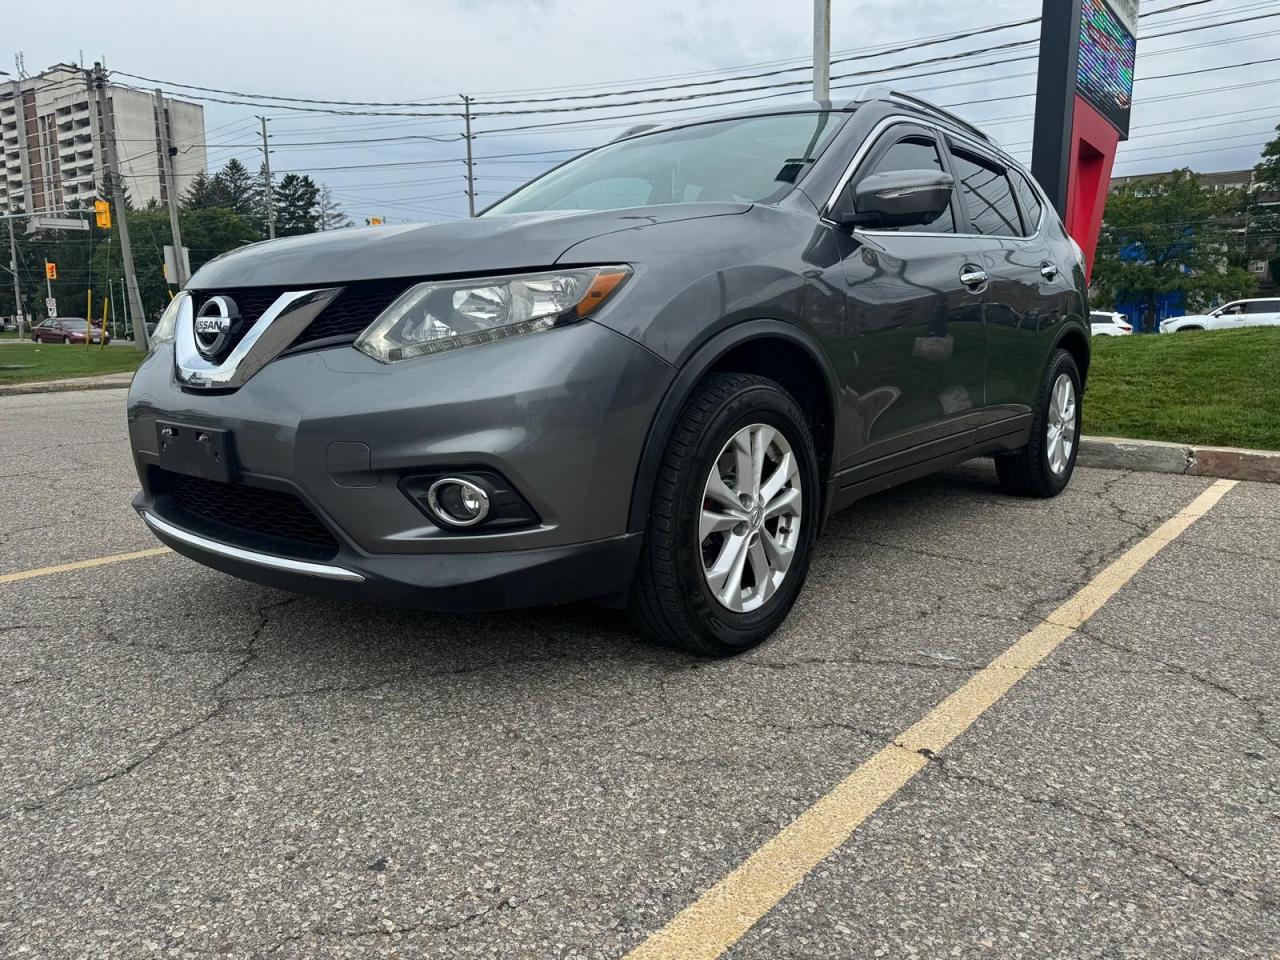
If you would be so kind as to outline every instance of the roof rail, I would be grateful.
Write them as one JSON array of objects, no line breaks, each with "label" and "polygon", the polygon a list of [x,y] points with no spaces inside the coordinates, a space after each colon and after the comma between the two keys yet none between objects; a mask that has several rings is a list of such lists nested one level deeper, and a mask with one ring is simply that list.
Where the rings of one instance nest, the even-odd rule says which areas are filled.
[{"label": "roof rail", "polygon": [[859,92],[858,100],[875,99],[888,99],[911,104],[943,117],[984,140],[990,143],[995,143],[990,136],[970,122],[943,108],[923,98],[897,90],[881,87],[867,87]]}]

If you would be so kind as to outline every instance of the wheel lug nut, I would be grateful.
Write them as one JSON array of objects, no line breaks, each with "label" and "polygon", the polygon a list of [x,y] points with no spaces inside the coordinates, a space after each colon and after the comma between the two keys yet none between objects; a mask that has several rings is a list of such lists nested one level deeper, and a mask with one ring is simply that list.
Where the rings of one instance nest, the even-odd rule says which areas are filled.
[{"label": "wheel lug nut", "polygon": [[743,536],[747,533],[748,525],[744,522],[739,522],[733,529],[734,534],[738,536]]}]

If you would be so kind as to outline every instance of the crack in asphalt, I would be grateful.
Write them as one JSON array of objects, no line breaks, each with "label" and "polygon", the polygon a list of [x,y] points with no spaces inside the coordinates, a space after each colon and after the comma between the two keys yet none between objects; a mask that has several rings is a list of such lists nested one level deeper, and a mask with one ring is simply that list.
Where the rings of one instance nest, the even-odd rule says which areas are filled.
[{"label": "crack in asphalt", "polygon": [[1102,828],[1101,834],[1114,845],[1160,862],[1197,887],[1248,903],[1269,914],[1280,914],[1280,900],[1240,887],[1217,883],[1181,862],[1172,854],[1115,834],[1111,828],[1123,825],[1160,844],[1165,840],[1160,832],[1123,813],[1096,807],[1092,809],[1064,796],[1046,793],[1028,793],[1008,785],[959,769],[954,761],[928,750],[919,750],[930,762],[926,769],[935,771],[950,781],[977,785],[992,791],[1017,798],[1027,803],[1067,812]]},{"label": "crack in asphalt", "polygon": [[148,762],[167,747],[221,715],[232,700],[221,695],[221,691],[247,670],[257,657],[256,644],[269,622],[272,612],[300,601],[302,597],[291,597],[260,607],[256,611],[260,620],[249,636],[247,644],[239,652],[243,654],[242,659],[211,687],[209,693],[215,700],[214,706],[199,717],[151,741],[138,756],[108,772],[78,779],[62,786],[41,800],[25,802],[0,815],[0,820],[8,819],[17,813],[35,812],[48,806],[66,796],[102,785],[130,774]]},{"label": "crack in asphalt", "polygon": [[[1262,708],[1262,704],[1271,702],[1265,698],[1247,695],[1210,676],[1178,662],[1161,658],[1105,638],[1087,626],[1076,629],[1077,634],[1093,642],[1123,654],[1137,657],[1161,666],[1172,673],[1192,680],[1210,690],[1227,697],[1246,709],[1250,714],[1261,738],[1271,746],[1280,749],[1280,739],[1270,733],[1269,726],[1273,721]],[[1151,675],[1148,671],[1142,675]]]}]

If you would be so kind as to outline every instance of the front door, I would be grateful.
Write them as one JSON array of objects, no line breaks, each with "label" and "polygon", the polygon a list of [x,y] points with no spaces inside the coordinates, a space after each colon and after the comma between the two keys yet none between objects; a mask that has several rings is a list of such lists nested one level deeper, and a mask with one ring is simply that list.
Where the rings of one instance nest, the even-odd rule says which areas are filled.
[{"label": "front door", "polygon": [[[851,464],[869,464],[872,473],[961,449],[972,442],[975,414],[984,404],[985,336],[983,326],[983,298],[987,284],[972,240],[960,235],[958,209],[954,197],[951,208],[931,224],[898,229],[855,229],[852,252],[845,261],[848,306],[846,331],[852,348],[844,378],[856,408],[849,447]],[[845,188],[851,190],[866,175],[899,170],[945,170],[941,145],[933,131],[905,123],[885,130]]]}]

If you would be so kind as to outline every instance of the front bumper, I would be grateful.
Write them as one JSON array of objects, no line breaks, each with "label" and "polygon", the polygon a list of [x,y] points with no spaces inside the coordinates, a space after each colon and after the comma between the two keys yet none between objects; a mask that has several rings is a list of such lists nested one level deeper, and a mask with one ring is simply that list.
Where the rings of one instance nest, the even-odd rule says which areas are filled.
[{"label": "front bumper", "polygon": [[642,545],[642,534],[628,534],[590,543],[526,550],[485,553],[373,556],[343,551],[326,563],[300,560],[237,547],[183,529],[158,517],[143,505],[145,497],[140,493],[133,504],[157,538],[180,554],[235,577],[290,591],[322,597],[447,612],[490,611],[617,596],[627,591]]},{"label": "front bumper", "polygon": [[[495,609],[563,602],[624,592],[639,552],[639,537],[626,534],[630,495],[648,426],[671,377],[671,367],[635,343],[597,324],[586,322],[559,330],[384,366],[348,346],[278,357],[235,391],[202,392],[183,388],[174,378],[172,348],[163,345],[142,364],[129,393],[129,430],[142,489],[133,504],[161,540],[179,552],[228,573],[292,590],[443,610]],[[166,421],[231,431],[239,487],[287,494],[303,503],[332,535],[332,549],[293,552],[191,521],[159,484],[158,424]],[[532,507],[539,521],[524,527],[458,531],[437,527],[400,488],[404,477],[465,467],[501,473]]]}]

